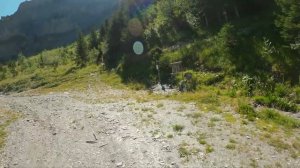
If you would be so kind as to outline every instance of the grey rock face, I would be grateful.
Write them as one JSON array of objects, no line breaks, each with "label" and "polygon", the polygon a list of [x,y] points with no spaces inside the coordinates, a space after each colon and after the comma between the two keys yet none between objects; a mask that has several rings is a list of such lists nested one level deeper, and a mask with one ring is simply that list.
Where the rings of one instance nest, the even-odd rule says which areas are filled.
[{"label": "grey rock face", "polygon": [[65,45],[75,40],[79,31],[86,32],[90,31],[93,27],[98,27],[106,18],[110,16],[118,4],[118,0],[32,0],[30,1],[26,1],[21,4],[17,12],[11,16],[3,17],[0,21],[0,62],[16,57],[17,54],[21,52],[26,55],[31,55],[46,49],[51,49]]}]

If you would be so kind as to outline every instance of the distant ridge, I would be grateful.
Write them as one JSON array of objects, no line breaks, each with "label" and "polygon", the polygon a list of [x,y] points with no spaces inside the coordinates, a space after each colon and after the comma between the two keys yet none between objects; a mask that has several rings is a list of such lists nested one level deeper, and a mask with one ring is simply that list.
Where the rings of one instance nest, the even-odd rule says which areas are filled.
[{"label": "distant ridge", "polygon": [[46,49],[51,49],[65,45],[75,40],[79,31],[87,32],[94,28],[97,28],[105,19],[109,17],[116,8],[119,0],[33,0],[29,1],[26,1],[22,3],[16,13],[10,16],[4,17],[0,20],[0,63],[16,57],[21,52],[26,55],[32,55]]}]

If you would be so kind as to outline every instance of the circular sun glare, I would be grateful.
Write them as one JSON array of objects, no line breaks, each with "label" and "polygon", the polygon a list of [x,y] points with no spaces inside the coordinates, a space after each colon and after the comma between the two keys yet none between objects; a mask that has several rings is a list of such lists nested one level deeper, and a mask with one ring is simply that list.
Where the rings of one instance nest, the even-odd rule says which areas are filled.
[{"label": "circular sun glare", "polygon": [[133,46],[133,50],[135,54],[139,55],[143,54],[144,50],[144,47],[142,42],[138,41],[136,41]]}]

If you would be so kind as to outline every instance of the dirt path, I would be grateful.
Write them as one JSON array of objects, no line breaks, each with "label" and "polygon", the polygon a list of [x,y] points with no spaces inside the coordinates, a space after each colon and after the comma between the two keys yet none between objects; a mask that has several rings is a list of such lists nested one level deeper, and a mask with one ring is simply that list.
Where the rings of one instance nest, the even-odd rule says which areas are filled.
[{"label": "dirt path", "polygon": [[[40,168],[47,167],[109,167],[134,167],[138,168],[145,167],[223,167],[288,167],[295,168],[300,165],[300,158],[291,158],[288,151],[279,151],[261,140],[251,132],[255,129],[249,125],[245,127],[237,123],[231,124],[226,121],[223,114],[200,112],[194,105],[165,100],[161,101],[139,102],[129,98],[106,101],[98,101],[99,99],[104,100],[109,96],[126,94],[125,92],[109,89],[100,90],[102,97],[97,97],[97,92],[80,93],[76,92],[68,93],[56,93],[41,95],[34,95],[18,94],[7,96],[0,96],[0,108],[8,109],[22,113],[23,117],[9,127],[9,134],[6,145],[0,157],[0,167]],[[231,148],[225,146],[232,144]]]}]

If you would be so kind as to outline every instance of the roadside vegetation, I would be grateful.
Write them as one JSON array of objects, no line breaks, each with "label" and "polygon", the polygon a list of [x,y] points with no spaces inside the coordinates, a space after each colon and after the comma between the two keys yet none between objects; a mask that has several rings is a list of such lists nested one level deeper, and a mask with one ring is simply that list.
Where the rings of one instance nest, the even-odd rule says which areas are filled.
[{"label": "roadside vegetation", "polygon": [[13,122],[20,117],[18,113],[13,112],[2,109],[0,109],[0,149],[4,147],[5,141],[7,136],[7,132],[6,131],[8,130],[6,130],[9,125]]}]

